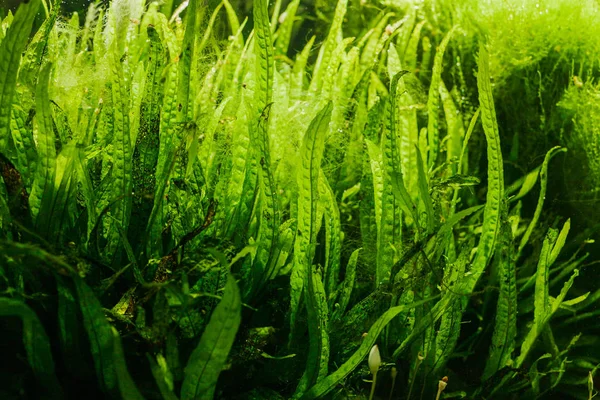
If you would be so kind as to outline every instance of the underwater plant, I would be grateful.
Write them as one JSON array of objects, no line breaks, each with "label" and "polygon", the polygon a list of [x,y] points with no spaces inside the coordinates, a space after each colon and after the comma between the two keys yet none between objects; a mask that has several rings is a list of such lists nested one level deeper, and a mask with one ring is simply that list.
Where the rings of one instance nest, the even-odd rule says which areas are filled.
[{"label": "underwater plant", "polygon": [[[591,34],[581,39],[567,0],[555,2],[540,15],[533,1],[520,5],[483,2],[343,0],[336,1],[130,0],[94,1],[82,12],[61,13],[61,0],[30,0],[0,14],[0,312],[5,360],[0,389],[3,398],[244,399],[310,399],[591,398],[596,392],[593,378],[600,364],[597,305],[600,289],[588,277],[598,254],[593,245],[598,225],[556,205],[565,173],[557,164],[573,154],[592,172],[578,178],[587,200],[595,201],[599,183],[595,41]],[[524,19],[549,34],[537,40],[515,30]],[[590,33],[596,26],[592,1],[585,3]],[[523,135],[525,126],[532,131],[533,144]],[[526,76],[525,90],[514,83]],[[549,20],[565,28],[555,32]]]}]

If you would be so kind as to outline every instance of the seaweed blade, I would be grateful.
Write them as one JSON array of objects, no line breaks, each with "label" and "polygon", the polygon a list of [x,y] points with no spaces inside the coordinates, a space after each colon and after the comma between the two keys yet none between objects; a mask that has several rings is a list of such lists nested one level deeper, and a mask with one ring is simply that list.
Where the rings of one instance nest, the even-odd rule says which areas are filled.
[{"label": "seaweed blade", "polygon": [[492,342],[489,357],[486,364],[482,378],[484,380],[489,378],[510,362],[511,354],[515,348],[516,342],[515,342],[517,331],[517,300],[516,267],[512,249],[512,235],[510,230],[510,226],[506,223],[501,230],[497,248],[497,260],[500,291],[497,306],[494,331],[492,338]]},{"label": "seaweed blade", "polygon": [[489,54],[482,43],[479,54],[479,69],[477,78],[481,112],[481,117],[487,144],[488,170],[488,186],[482,231],[475,258],[472,265],[470,277],[467,284],[471,292],[484,271],[493,254],[500,229],[500,214],[501,204],[504,198],[504,185],[503,162],[500,141],[492,92],[489,69]]},{"label": "seaweed blade", "polygon": [[21,59],[21,55],[25,48],[30,34],[35,16],[39,7],[39,0],[33,0],[20,6],[5,37],[0,44],[0,149],[6,149],[10,132],[10,118],[12,107],[12,103],[16,88],[17,76]]},{"label": "seaweed blade", "polygon": [[241,298],[239,289],[234,278],[230,274],[225,289],[225,294],[215,309],[197,347],[192,353],[185,369],[185,377],[182,385],[181,400],[193,399],[198,400],[204,399],[209,400],[213,398],[214,393],[219,375],[224,365],[237,333],[241,320]]}]

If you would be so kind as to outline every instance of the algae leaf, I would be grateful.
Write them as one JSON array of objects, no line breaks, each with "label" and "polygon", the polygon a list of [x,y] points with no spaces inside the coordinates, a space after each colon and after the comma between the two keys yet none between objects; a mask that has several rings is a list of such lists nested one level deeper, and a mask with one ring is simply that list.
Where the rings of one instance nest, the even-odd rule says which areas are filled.
[{"label": "algae leaf", "polygon": [[501,204],[504,199],[504,179],[503,162],[498,127],[492,94],[489,66],[489,54],[482,43],[480,47],[477,79],[481,111],[481,117],[487,144],[488,170],[488,190],[484,212],[484,217],[481,236],[478,244],[477,251],[471,270],[470,281],[470,292],[472,290],[483,273],[494,251],[501,224],[500,217]]},{"label": "algae leaf", "polygon": [[349,259],[347,264],[344,282],[342,284],[339,289],[341,290],[339,300],[338,298],[339,306],[335,312],[335,317],[340,318],[343,316],[350,301],[353,289],[355,285],[356,275],[356,269],[359,253],[362,248],[354,250]]},{"label": "algae leaf", "polygon": [[[563,244],[562,239],[558,242],[558,234],[556,230],[550,229],[544,241],[539,260],[536,275],[536,284],[534,298],[534,322],[522,341],[520,353],[513,364],[515,368],[521,368],[537,340],[545,329],[550,329],[547,325],[555,313],[563,303],[566,296],[573,285],[575,279],[579,274],[579,270],[575,269],[568,281],[564,283],[563,287],[556,299],[549,296],[548,287],[548,275],[549,261],[553,252],[558,255]],[[497,384],[492,394],[496,392],[517,374],[514,372],[505,376],[499,384]]]},{"label": "algae leaf", "polygon": [[258,290],[263,286],[275,267],[273,254],[274,256],[277,246],[277,231],[279,226],[280,214],[275,179],[271,165],[272,164],[268,126],[273,95],[274,63],[273,41],[269,24],[268,11],[268,0],[255,1],[253,10],[255,21],[255,50],[258,60],[256,64],[257,88],[255,95],[255,104],[259,116],[256,127],[256,135],[253,139],[256,144],[252,143],[258,151],[259,162],[258,181],[260,215],[258,237],[260,238],[253,270],[257,275],[253,290]]},{"label": "algae leaf", "polygon": [[427,220],[427,232],[428,234],[433,232],[435,225],[434,211],[433,204],[429,191],[427,183],[427,176],[425,172],[424,161],[421,154],[416,145],[415,146],[417,149],[416,153],[417,155],[417,165],[418,177],[417,181],[418,185],[419,196],[421,200],[424,204]]},{"label": "algae leaf", "polygon": [[[492,338],[492,342],[490,354],[486,364],[482,378],[484,380],[489,378],[502,368],[507,365],[511,358],[511,354],[515,347],[515,340],[517,332],[517,300],[516,267],[512,252],[512,235],[509,223],[504,223],[501,228],[496,257],[498,257],[497,261],[500,290],[497,306],[494,331]],[[506,214],[502,218],[506,220]]]},{"label": "algae leaf", "polygon": [[0,298],[0,316],[17,316],[22,320],[23,326],[23,341],[27,356],[28,361],[35,375],[47,391],[51,398],[62,398],[62,390],[55,375],[54,364],[49,339],[45,332],[44,328],[34,311],[24,303],[19,301],[7,298]]},{"label": "algae leaf", "polygon": [[53,121],[48,92],[49,82],[52,65],[47,63],[42,69],[37,82],[35,99],[36,101],[36,124],[38,129],[37,136],[37,148],[38,158],[36,166],[34,182],[30,198],[30,207],[35,218],[36,228],[43,234],[50,236],[51,232],[52,216],[52,206],[53,200],[56,194],[55,186],[56,166],[56,160],[55,137],[53,129]]},{"label": "algae leaf", "polygon": [[548,171],[548,166],[551,159],[558,153],[567,151],[559,146],[555,146],[547,152],[541,168],[540,176],[541,180],[540,185],[540,191],[537,204],[534,215],[521,240],[518,250],[517,258],[519,257],[523,249],[527,243],[541,215],[542,210],[546,194]]},{"label": "algae leaf", "polygon": [[277,55],[286,55],[290,46],[291,39],[293,27],[295,20],[297,11],[300,4],[300,0],[292,0],[288,5],[284,13],[285,17],[279,28],[277,38],[276,45]]},{"label": "algae leaf", "polygon": [[191,113],[190,100],[191,90],[190,88],[192,63],[195,48],[194,44],[197,27],[197,5],[198,1],[193,0],[188,3],[188,7],[185,19],[185,31],[181,48],[180,62],[178,64],[178,86],[177,99],[179,107],[179,112],[178,116],[180,121],[186,121]]},{"label": "algae leaf", "polygon": [[100,384],[108,394],[115,395],[118,391],[123,398],[135,400],[145,399],[139,392],[128,372],[119,336],[106,319],[102,306],[90,288],[82,279],[76,278],[75,283],[85,327],[87,332],[96,369]]},{"label": "algae leaf", "polygon": [[427,105],[428,113],[428,125],[427,129],[429,150],[427,164],[430,170],[435,164],[439,150],[439,108],[440,96],[439,89],[442,82],[441,78],[443,66],[443,57],[447,46],[453,34],[458,29],[455,25],[446,35],[440,44],[435,55],[431,81]]},{"label": "algae leaf", "polygon": [[309,326],[309,349],[306,370],[296,390],[296,396],[302,393],[310,386],[326,375],[329,356],[329,341],[326,329],[327,323],[327,310],[324,290],[320,274],[312,266],[316,251],[316,245],[318,229],[317,205],[319,172],[323,155],[325,133],[330,121],[333,106],[330,101],[314,118],[305,134],[302,147],[302,167],[298,172],[297,178],[298,186],[298,219],[297,234],[295,244],[295,262],[292,280],[292,323],[294,323],[301,293],[305,294]]},{"label": "algae leaf", "polygon": [[293,333],[300,304],[300,298],[308,280],[309,269],[314,257],[317,232],[315,231],[316,227],[318,178],[324,147],[324,139],[330,119],[332,110],[332,103],[328,103],[313,119],[305,134],[302,149],[302,168],[298,170],[297,180],[298,184],[298,218],[296,239],[294,243],[294,265],[290,279],[291,291],[290,330]]},{"label": "algae leaf", "polygon": [[[150,354],[146,354],[146,355],[151,367],[151,371],[154,378],[161,394],[164,400],[179,400],[172,391],[171,385],[167,381],[168,379],[166,375],[167,372],[158,364]],[[168,367],[165,365],[166,369]]]},{"label": "algae leaf", "polygon": [[[127,84],[122,65],[119,61],[118,55],[115,41],[112,48],[112,53],[109,57],[112,74],[111,87],[112,105],[112,116],[113,154],[114,160],[112,180],[112,195],[119,199],[112,211],[116,219],[121,225],[124,231],[127,232],[132,210],[132,200],[131,195],[133,186],[132,169],[132,157],[133,153],[131,140],[129,116],[129,106],[127,100]],[[113,226],[109,234],[108,245],[112,257],[120,241],[120,236],[117,229]]]},{"label": "algae leaf", "polygon": [[233,276],[229,275],[224,295],[214,311],[198,345],[192,353],[185,369],[185,376],[181,391],[181,400],[193,399],[197,400],[204,399],[208,400],[213,398],[218,378],[224,365],[237,333],[241,320],[241,298],[239,288]]},{"label": "algae leaf", "polygon": [[391,244],[401,241],[401,231],[402,217],[398,205],[399,201],[394,194],[392,182],[394,174],[401,175],[401,161],[399,148],[398,121],[398,100],[401,95],[397,92],[399,80],[409,71],[400,71],[393,76],[391,84],[390,97],[385,107],[385,113],[386,123],[384,132],[381,138],[383,185],[381,192],[381,214],[378,233],[376,278],[377,286],[389,278],[390,269],[394,261],[395,251]]},{"label": "algae leaf", "polygon": [[0,149],[6,149],[10,132],[10,119],[18,72],[22,53],[25,49],[40,2],[39,0],[33,0],[20,6],[6,34],[0,45]]},{"label": "algae leaf", "polygon": [[563,238],[559,241],[559,235],[557,231],[553,229],[549,229],[543,244],[537,267],[534,300],[534,320],[531,328],[524,339],[521,348],[521,352],[516,361],[516,367],[520,368],[523,364],[526,358],[539,336],[547,326],[547,324],[563,302],[575,279],[579,274],[579,270],[575,269],[568,281],[564,283],[563,287],[560,293],[556,298],[552,298],[549,294],[549,271],[551,258],[557,256],[563,244]]},{"label": "algae leaf", "polygon": [[322,83],[325,77],[326,71],[333,56],[334,51],[338,44],[338,38],[341,33],[344,17],[347,11],[348,0],[338,0],[327,38],[321,47],[313,72],[312,78],[310,82],[309,91],[311,93],[316,93],[322,87]]}]

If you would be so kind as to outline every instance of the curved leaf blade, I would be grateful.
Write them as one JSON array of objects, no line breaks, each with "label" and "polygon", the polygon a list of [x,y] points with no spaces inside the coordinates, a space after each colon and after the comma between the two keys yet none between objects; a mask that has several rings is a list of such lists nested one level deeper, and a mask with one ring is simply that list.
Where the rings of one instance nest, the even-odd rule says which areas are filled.
[{"label": "curved leaf blade", "polygon": [[34,0],[22,5],[18,10],[5,36],[0,45],[0,149],[6,149],[10,132],[10,119],[14,95],[16,90],[16,81],[22,54],[29,38],[35,16],[39,7],[39,0]]},{"label": "curved leaf blade", "polygon": [[489,66],[489,56],[485,47],[481,43],[479,55],[479,69],[477,78],[481,112],[481,118],[487,144],[488,170],[488,186],[482,231],[478,245],[476,255],[472,265],[469,285],[472,290],[483,273],[493,254],[501,225],[500,216],[501,204],[504,199],[504,185],[503,162],[498,127],[492,94]]},{"label": "curved leaf blade", "polygon": [[218,378],[224,365],[237,333],[241,320],[241,298],[239,289],[234,278],[230,274],[225,289],[225,294],[215,309],[197,347],[192,353],[185,369],[185,376],[182,387],[181,394],[181,400],[209,400],[213,398]]},{"label": "curved leaf blade", "polygon": [[107,393],[113,395],[119,393],[125,398],[135,400],[143,400],[144,398],[137,389],[128,371],[118,335],[106,318],[100,301],[96,298],[91,288],[80,278],[75,278],[75,285],[84,322],[90,343],[97,374],[100,384]]}]

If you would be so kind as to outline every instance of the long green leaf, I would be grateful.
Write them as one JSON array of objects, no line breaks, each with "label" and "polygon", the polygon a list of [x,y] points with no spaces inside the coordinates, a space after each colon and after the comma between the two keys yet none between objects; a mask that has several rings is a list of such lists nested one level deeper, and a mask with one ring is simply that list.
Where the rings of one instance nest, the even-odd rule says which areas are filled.
[{"label": "long green leaf", "polygon": [[328,367],[330,351],[328,310],[325,291],[320,273],[311,268],[311,270],[308,274],[308,281],[305,286],[306,288],[305,294],[308,318],[309,330],[309,349],[307,357],[307,365],[303,376],[293,397],[297,398],[304,393],[307,388],[325,378],[328,372]]},{"label": "long green leaf", "polygon": [[57,186],[50,213],[53,223],[51,234],[56,236],[55,240],[60,239],[72,225],[74,215],[72,206],[74,203],[76,184],[73,178],[75,174],[75,166],[74,160],[77,154],[77,150],[73,141],[65,146],[56,159],[56,182]]},{"label": "long green leaf", "polygon": [[427,176],[425,170],[424,160],[422,158],[420,151],[416,151],[417,155],[418,183],[419,198],[423,204],[426,216],[427,226],[426,234],[432,233],[434,231],[436,219],[435,218],[433,205],[431,197],[429,193],[429,187],[427,183]]},{"label": "long green leaf", "polygon": [[319,169],[324,147],[324,139],[333,105],[329,103],[315,116],[305,134],[301,155],[302,167],[298,172],[297,180],[298,188],[298,219],[296,239],[294,243],[294,267],[292,271],[291,309],[290,314],[291,331],[293,332],[296,320],[296,315],[299,310],[300,299],[306,277],[314,255],[314,247],[316,243],[312,238],[316,238],[317,232],[314,232],[316,221],[316,200]]},{"label": "long green leaf", "polygon": [[439,112],[441,75],[443,68],[443,59],[446,47],[457,28],[455,25],[446,35],[443,39],[436,51],[427,105],[428,115],[428,124],[427,128],[429,149],[427,163],[429,169],[432,169],[436,162],[439,150]]},{"label": "long green leaf", "polygon": [[534,322],[538,327],[541,330],[545,317],[550,308],[549,287],[549,262],[550,254],[558,237],[558,232],[554,229],[550,228],[544,240],[537,267],[536,276],[534,302]]},{"label": "long green leaf", "polygon": [[185,369],[185,377],[182,385],[181,394],[181,400],[212,400],[213,398],[218,378],[224,366],[238,330],[241,320],[241,296],[237,285],[233,276],[229,275],[223,297],[213,312],[198,345],[191,354]]},{"label": "long green leaf", "polygon": [[228,17],[228,21],[230,25],[231,29],[231,34],[235,36],[238,32],[240,28],[240,24],[235,11],[231,4],[228,0],[223,0],[223,4],[225,8]]},{"label": "long green leaf", "polygon": [[91,289],[87,286],[83,280],[77,277],[75,281],[75,285],[85,328],[87,332],[93,358],[100,385],[106,393],[115,396],[119,393],[125,398],[135,400],[143,399],[127,371],[126,365],[119,338],[115,336],[114,328],[109,323],[104,314],[103,308]]},{"label": "long green leaf", "polygon": [[308,41],[301,52],[296,58],[290,78],[290,100],[295,101],[303,99],[303,85],[305,77],[306,67],[311,50],[317,36],[312,36]]},{"label": "long green leaf", "polygon": [[[148,360],[150,364],[152,373],[154,377],[160,392],[164,400],[178,400],[177,396],[173,392],[171,387],[167,382],[165,371],[163,370],[162,365],[163,364],[159,365],[150,354],[146,354]],[[164,356],[160,355],[159,356],[164,360]]]},{"label": "long green leaf", "polygon": [[405,68],[411,71],[415,71],[417,64],[418,45],[420,40],[421,32],[423,27],[427,21],[423,20],[415,25],[409,40],[405,49],[403,59]]},{"label": "long green leaf", "polygon": [[17,168],[21,174],[28,190],[30,192],[35,172],[35,167],[37,156],[35,142],[33,136],[33,130],[26,126],[27,115],[19,106],[14,105],[12,110],[10,131],[11,131],[13,143],[16,151],[16,164]]},{"label": "long green leaf", "polygon": [[510,227],[504,216],[504,225],[502,226],[496,252],[500,291],[497,305],[494,330],[490,352],[482,377],[484,381],[508,364],[511,358],[511,354],[515,347],[515,340],[517,332],[517,301],[516,270],[515,261],[513,257],[512,242],[512,235]]},{"label": "long green leaf", "polygon": [[[312,265],[316,250],[317,226],[318,183],[324,148],[324,140],[332,113],[333,106],[330,101],[314,118],[305,134],[301,152],[302,167],[298,171],[297,179],[298,189],[298,221],[296,239],[294,249],[294,271],[303,282],[302,286],[306,297],[308,316],[310,321],[309,326],[309,351],[306,369],[299,385],[296,390],[295,397],[300,395],[326,373],[328,360],[327,331],[319,325],[326,323],[321,292],[321,278],[316,270]],[[299,281],[295,280],[295,286],[292,286],[292,327],[294,327],[296,314],[298,309],[300,295],[297,291],[300,285]]]},{"label": "long green leaf", "polygon": [[[374,203],[372,209],[374,210],[377,232],[379,232],[381,223],[382,203],[382,197],[384,177],[382,169],[382,157],[381,150],[375,143],[368,139],[364,139],[367,147],[369,163],[372,177],[371,179],[373,190]],[[392,180],[392,185],[393,183],[395,180]]]},{"label": "long green leaf", "polygon": [[566,242],[567,237],[570,230],[570,219],[568,219],[563,226],[549,256],[548,264],[550,268],[554,263],[558,257],[562,249]]},{"label": "long green leaf", "polygon": [[44,235],[48,236],[52,218],[51,209],[55,194],[56,155],[55,142],[55,137],[53,127],[53,122],[48,91],[49,82],[52,65],[47,63],[43,68],[38,79],[36,90],[36,123],[38,132],[37,149],[38,157],[34,182],[30,198],[30,205],[37,229]]},{"label": "long green leaf", "polygon": [[462,147],[462,142],[465,132],[463,122],[458,108],[453,99],[451,94],[446,87],[443,81],[440,81],[440,94],[444,111],[448,134],[448,141],[446,147],[446,158],[447,162],[451,163],[451,169],[453,174],[458,173],[458,164],[455,163],[459,159]]},{"label": "long green leaf", "polygon": [[40,5],[40,0],[32,0],[21,5],[18,10],[4,38],[0,44],[0,149],[4,152],[7,147],[10,133],[10,122],[13,99],[16,89],[16,83],[21,57],[31,33],[34,20]]},{"label": "long green leaf", "polygon": [[472,290],[483,273],[494,251],[501,224],[500,217],[501,204],[504,199],[504,186],[503,161],[492,92],[489,70],[489,54],[482,43],[479,54],[479,69],[477,78],[481,111],[481,117],[487,143],[488,173],[488,186],[482,231],[477,249],[476,255],[471,268],[472,273],[469,277],[471,289]]},{"label": "long green leaf", "polygon": [[518,250],[517,260],[528,241],[541,215],[545,198],[546,198],[546,191],[548,176],[548,168],[550,160],[557,154],[568,150],[559,146],[555,146],[547,152],[540,173],[540,191],[536,208],[532,219],[528,226],[526,231],[521,239]]},{"label": "long green leaf", "polygon": [[242,201],[242,195],[249,195],[243,191],[245,180],[245,169],[247,162],[249,139],[247,128],[247,115],[245,111],[245,101],[243,96],[237,113],[237,117],[232,126],[232,142],[230,159],[231,161],[231,174],[226,193],[226,200],[220,209],[224,210],[226,220],[225,225],[226,236],[230,237],[233,233],[236,226],[236,219],[238,219],[241,206],[245,204]]},{"label": "long green leaf", "polygon": [[160,134],[159,157],[155,174],[155,190],[152,210],[147,225],[143,241],[149,256],[155,254],[157,250],[161,248],[161,243],[160,239],[163,227],[166,219],[163,213],[164,200],[165,194],[168,189],[169,178],[174,167],[175,159],[175,149],[173,143],[173,138],[175,135],[175,128],[177,109],[177,87],[176,82],[177,74],[177,70],[173,64],[166,70],[165,94],[163,98],[163,102],[160,125]]},{"label": "long green leaf", "polygon": [[296,13],[298,8],[300,4],[300,0],[292,0],[288,5],[281,17],[285,16],[285,18],[281,24],[277,34],[276,49],[278,55],[287,55],[291,38],[293,28],[296,17]]},{"label": "long green leaf", "polygon": [[51,33],[55,25],[57,19],[60,13],[60,7],[62,0],[54,0],[52,10],[50,14],[44,21],[42,25],[32,39],[23,57],[19,73],[19,81],[33,87],[35,84],[36,78],[40,71],[45,57],[49,58],[52,62],[56,61],[51,53],[47,51]]},{"label": "long green leaf", "polygon": [[256,65],[256,76],[258,83],[255,94],[257,113],[259,116],[271,102],[273,93],[274,61],[273,41],[272,38],[268,13],[268,0],[256,0],[253,6],[253,10],[255,22],[255,53],[258,58]]},{"label": "long green leaf", "polygon": [[133,212],[131,222],[133,228],[129,232],[130,237],[135,234],[137,239],[134,244],[141,239],[139,233],[145,229],[153,206],[152,198],[156,185],[156,178],[154,174],[158,163],[160,139],[160,109],[162,104],[164,85],[162,81],[163,67],[165,57],[162,44],[158,33],[154,27],[148,26],[147,30],[148,38],[148,59],[146,67],[146,80],[144,86],[143,100],[140,107],[140,122],[132,158],[133,196]]},{"label": "long green leaf", "polygon": [[273,43],[269,21],[267,0],[259,0],[254,3],[255,35],[255,51],[258,61],[256,65],[256,75],[258,83],[255,94],[256,118],[252,128],[256,129],[255,146],[258,150],[259,182],[259,245],[253,267],[254,281],[252,294],[260,289],[271,275],[276,265],[276,260],[274,256],[277,246],[277,232],[280,220],[278,199],[276,193],[276,185],[271,165],[270,139],[268,133],[270,107],[273,95],[274,65],[274,56]]},{"label": "long green leaf", "polygon": [[532,324],[532,326],[525,337],[521,346],[521,351],[515,362],[515,367],[520,368],[524,363],[528,355],[542,331],[563,302],[568,292],[572,286],[576,277],[579,275],[579,270],[575,269],[569,280],[565,282],[559,296],[554,299],[548,299],[551,304],[545,315]]},{"label": "long green leaf", "polygon": [[401,236],[402,218],[399,205],[400,200],[394,195],[393,184],[394,176],[402,175],[401,165],[398,129],[398,98],[402,95],[397,91],[399,81],[408,71],[400,71],[392,78],[389,101],[386,107],[386,114],[385,129],[381,141],[383,176],[383,185],[381,195],[381,216],[378,233],[376,282],[377,286],[391,279],[389,275],[391,268],[394,263],[395,252],[394,248],[401,242]]},{"label": "long green leaf", "polygon": [[336,317],[341,318],[345,312],[349,304],[353,289],[355,285],[356,273],[356,269],[359,253],[361,248],[354,250],[350,257],[346,268],[344,281],[341,287],[341,292],[339,300],[338,299],[339,307],[335,311]]},{"label": "long green leaf", "polygon": [[[127,234],[132,208],[132,190],[133,186],[132,167],[132,149],[129,118],[129,104],[128,87],[123,66],[120,60],[116,40],[110,48],[110,65],[112,77],[111,81],[112,121],[113,154],[112,193],[116,202],[111,212],[122,228]],[[107,255],[110,259],[116,254],[120,241],[120,235],[118,230],[115,226],[111,226],[107,247]]]},{"label": "long green leaf", "polygon": [[340,267],[342,233],[339,208],[333,191],[324,173],[321,171],[319,182],[319,195],[323,204],[326,236],[325,243],[325,270],[324,282],[328,300],[329,300],[338,287]]},{"label": "long green leaf", "polygon": [[[442,315],[439,328],[436,333],[435,338],[435,355],[434,374],[441,374],[454,352],[461,333],[461,321],[467,305],[467,299],[456,297],[449,305],[447,309]],[[463,251],[450,267],[444,269],[444,283],[452,288],[448,292],[455,290],[464,278],[465,269],[468,261],[468,252]]]},{"label": "long green leaf", "polygon": [[318,92],[321,88],[322,82],[326,74],[334,51],[338,45],[341,33],[343,20],[347,10],[348,0],[338,0],[333,18],[327,38],[320,50],[313,72],[312,78],[310,82],[309,91],[314,94]]},{"label": "long green leaf", "polygon": [[185,26],[185,31],[178,66],[178,85],[177,83],[178,118],[179,122],[187,121],[191,117],[192,111],[190,106],[192,97],[191,90],[191,72],[194,56],[195,48],[194,43],[197,30],[197,10],[198,0],[190,0],[186,11]]}]

